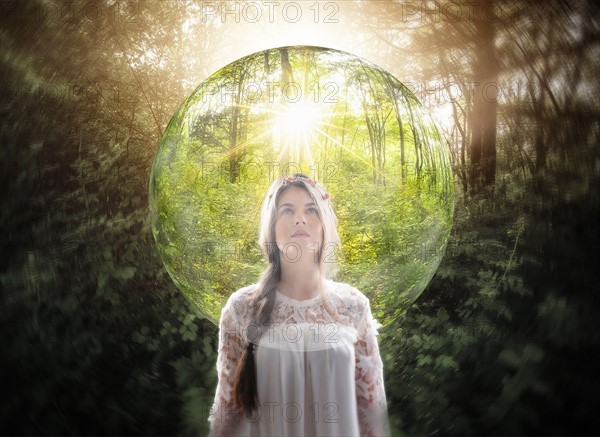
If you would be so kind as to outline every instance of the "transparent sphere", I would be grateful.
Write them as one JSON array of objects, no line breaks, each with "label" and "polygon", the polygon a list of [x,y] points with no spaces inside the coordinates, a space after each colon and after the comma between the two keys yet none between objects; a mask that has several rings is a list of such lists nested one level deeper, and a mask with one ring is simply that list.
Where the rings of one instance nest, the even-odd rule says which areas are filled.
[{"label": "transparent sphere", "polygon": [[370,298],[373,317],[386,326],[404,312],[421,294],[443,258],[451,227],[454,206],[453,179],[448,153],[441,135],[414,95],[391,74],[356,56],[336,50],[307,46],[292,46],[266,50],[241,58],[211,75],[187,98],[170,122],[159,145],[150,180],[150,207],[153,233],[162,261],[173,280],[201,315],[218,324],[222,306],[234,290],[257,282],[266,265],[258,241],[260,206],[269,185],[278,177],[302,172],[326,187],[339,221],[338,229],[342,244],[338,251],[338,273],[335,280],[353,285]]}]

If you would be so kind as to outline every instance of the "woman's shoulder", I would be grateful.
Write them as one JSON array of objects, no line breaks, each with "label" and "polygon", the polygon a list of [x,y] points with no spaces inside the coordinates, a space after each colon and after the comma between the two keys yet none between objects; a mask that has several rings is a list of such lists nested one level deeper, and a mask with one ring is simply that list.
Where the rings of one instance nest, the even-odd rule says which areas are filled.
[{"label": "woman's shoulder", "polygon": [[258,286],[258,284],[256,283],[244,287],[237,290],[230,295],[222,311],[233,311],[236,315],[240,316],[246,313],[250,307],[254,296],[254,293]]},{"label": "woman's shoulder", "polygon": [[332,280],[328,280],[330,285],[329,289],[331,290],[333,298],[344,305],[349,311],[362,312],[369,304],[369,299],[357,288],[349,284],[341,282],[337,282]]},{"label": "woman's shoulder", "polygon": [[258,282],[241,288],[233,292],[228,299],[228,303],[246,302],[250,299],[252,299],[254,293],[258,286]]},{"label": "woman's shoulder", "polygon": [[225,304],[221,310],[221,317],[220,324],[230,325],[232,324],[236,324],[240,326],[247,324],[252,316],[252,299],[258,284],[252,284],[235,291],[230,295]]},{"label": "woman's shoulder", "polygon": [[349,284],[333,282],[331,288],[333,291],[333,302],[337,301],[338,311],[342,314],[342,318],[349,320],[357,330],[359,338],[363,338],[366,334],[371,323],[376,328],[380,325],[372,317],[369,298],[365,295],[357,288]]}]

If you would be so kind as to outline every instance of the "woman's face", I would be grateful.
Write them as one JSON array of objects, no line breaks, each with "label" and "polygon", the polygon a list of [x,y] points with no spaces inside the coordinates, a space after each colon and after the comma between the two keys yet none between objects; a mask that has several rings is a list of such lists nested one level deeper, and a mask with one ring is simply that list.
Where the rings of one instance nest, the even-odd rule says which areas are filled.
[{"label": "woman's face", "polygon": [[299,261],[301,256],[305,260],[305,254],[317,262],[318,260],[317,254],[323,243],[323,229],[317,207],[306,190],[298,187],[291,187],[284,190],[279,197],[276,211],[275,240],[285,259],[292,261]]}]

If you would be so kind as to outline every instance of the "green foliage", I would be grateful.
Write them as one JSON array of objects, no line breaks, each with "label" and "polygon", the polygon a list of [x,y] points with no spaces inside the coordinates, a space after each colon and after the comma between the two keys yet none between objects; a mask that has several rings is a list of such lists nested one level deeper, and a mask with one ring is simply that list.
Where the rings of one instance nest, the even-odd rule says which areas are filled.
[{"label": "green foliage", "polygon": [[[523,204],[518,185],[503,187],[513,198],[498,196],[463,201],[455,220],[455,225],[446,256],[422,299],[422,304],[412,306],[403,319],[382,333],[381,348],[387,375],[386,387],[392,413],[402,417],[403,430],[409,434],[513,434],[587,432],[592,430],[591,407],[586,400],[593,398],[597,388],[596,377],[590,374],[588,365],[578,359],[583,352],[598,349],[596,329],[585,331],[598,323],[589,310],[591,301],[585,292],[573,293],[572,288],[589,276],[590,259],[581,252],[577,262],[584,264],[574,275],[565,275],[563,268],[575,260],[561,252],[573,243],[568,230],[561,242],[549,237],[558,231],[537,219],[526,210],[546,193],[534,190]],[[589,221],[598,214],[598,203],[588,203],[583,192],[581,197],[568,201],[556,198],[549,211],[586,205],[589,214],[578,216],[582,221],[580,228],[592,233],[578,238],[599,237]],[[560,420],[564,413],[583,419],[578,425]],[[565,373],[560,370],[568,359],[578,371]],[[549,271],[547,262],[557,263],[553,274]]]}]

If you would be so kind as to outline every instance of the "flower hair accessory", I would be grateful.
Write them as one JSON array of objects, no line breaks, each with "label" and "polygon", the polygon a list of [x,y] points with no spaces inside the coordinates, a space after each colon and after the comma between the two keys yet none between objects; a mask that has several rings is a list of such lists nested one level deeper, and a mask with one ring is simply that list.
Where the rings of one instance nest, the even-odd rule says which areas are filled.
[{"label": "flower hair accessory", "polygon": [[[306,177],[307,176],[297,174],[295,175],[290,175],[285,177],[282,184],[286,185],[293,182],[294,180],[298,179],[302,179],[307,181],[313,187],[317,185],[318,183],[315,179]],[[326,192],[322,197],[324,201],[330,199],[330,195]]]},{"label": "flower hair accessory", "polygon": [[318,182],[316,180],[312,178],[308,178],[307,176],[299,174],[294,174],[296,175],[290,175],[285,177],[284,180],[284,185],[298,179],[306,180],[311,186],[315,186]]}]

